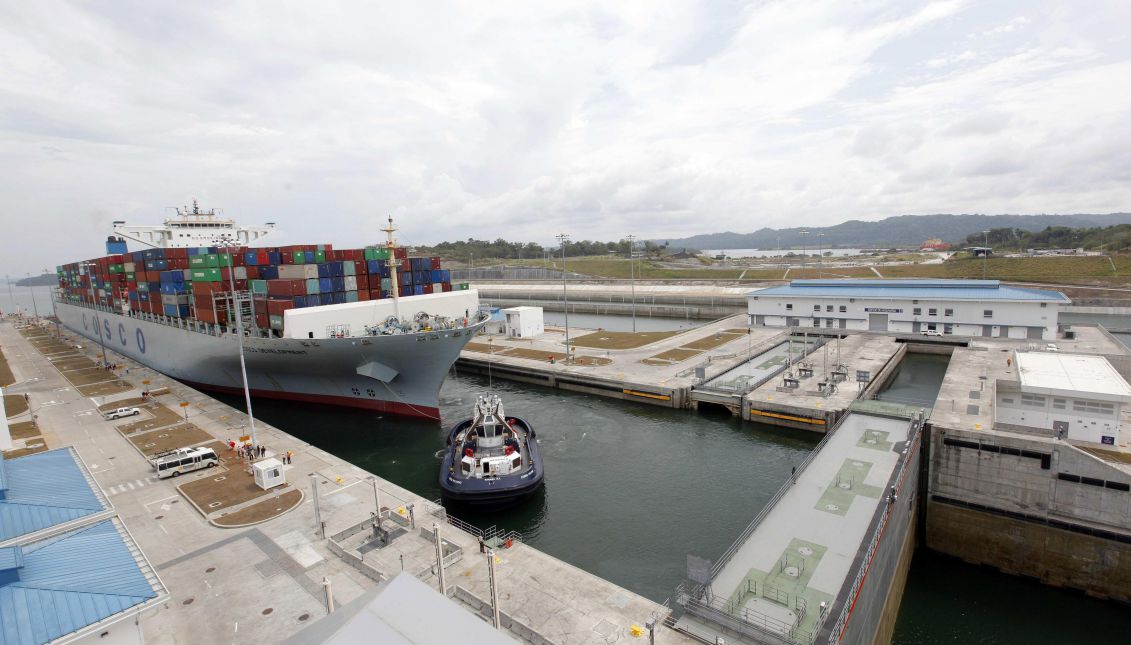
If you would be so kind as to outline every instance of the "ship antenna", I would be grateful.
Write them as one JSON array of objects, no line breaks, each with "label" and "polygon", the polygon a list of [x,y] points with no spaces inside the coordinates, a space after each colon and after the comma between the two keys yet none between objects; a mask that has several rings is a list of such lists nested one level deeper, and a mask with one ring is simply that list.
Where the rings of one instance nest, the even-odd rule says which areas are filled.
[{"label": "ship antenna", "polygon": [[396,243],[392,234],[396,231],[391,214],[387,220],[387,224],[386,228],[380,229],[387,234],[387,238],[386,247],[390,253],[389,259],[392,264],[390,272],[392,297],[394,306],[394,313],[399,321],[400,320],[399,299],[398,269],[395,255]]}]

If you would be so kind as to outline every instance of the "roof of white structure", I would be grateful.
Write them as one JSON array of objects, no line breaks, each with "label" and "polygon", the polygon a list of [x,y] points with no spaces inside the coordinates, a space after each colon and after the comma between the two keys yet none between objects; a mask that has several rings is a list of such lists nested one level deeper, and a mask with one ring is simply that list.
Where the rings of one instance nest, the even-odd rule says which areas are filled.
[{"label": "roof of white structure", "polygon": [[1131,402],[1131,387],[1104,356],[1054,353],[1050,352],[1018,352],[1016,356],[1021,388],[1025,392],[1072,395],[1101,400]]}]

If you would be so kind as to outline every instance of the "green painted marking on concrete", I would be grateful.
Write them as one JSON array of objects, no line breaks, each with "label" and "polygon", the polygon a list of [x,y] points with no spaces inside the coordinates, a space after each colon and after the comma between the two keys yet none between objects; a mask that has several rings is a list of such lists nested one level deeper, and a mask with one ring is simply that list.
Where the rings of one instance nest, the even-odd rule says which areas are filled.
[{"label": "green painted marking on concrete", "polygon": [[879,498],[882,492],[882,488],[862,483],[874,464],[856,459],[846,459],[814,507],[817,510],[842,516],[846,515],[854,499],[858,496],[864,496],[875,499]]},{"label": "green painted marking on concrete", "polygon": [[728,603],[731,613],[759,624],[766,624],[753,616],[744,616],[744,612],[758,612],[758,603],[771,602],[792,612],[796,616],[793,634],[802,635],[810,633],[816,626],[821,614],[820,606],[823,601],[831,607],[833,595],[807,586],[827,550],[826,546],[794,538],[780,555],[775,570],[767,572],[752,568],[730,598]]},{"label": "green painted marking on concrete", "polygon": [[892,449],[893,443],[887,440],[890,434],[888,431],[866,430],[856,444],[859,447],[887,452]]},{"label": "green painted marking on concrete", "polygon": [[786,357],[782,356],[776,356],[778,357],[771,358],[758,365],[756,369],[763,370],[770,370],[774,368],[785,364],[787,361]]}]

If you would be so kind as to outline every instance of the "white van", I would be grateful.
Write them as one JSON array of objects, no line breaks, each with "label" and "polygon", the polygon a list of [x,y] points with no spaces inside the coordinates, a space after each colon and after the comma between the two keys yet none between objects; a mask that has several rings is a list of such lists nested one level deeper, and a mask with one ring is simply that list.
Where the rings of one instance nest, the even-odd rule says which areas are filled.
[{"label": "white van", "polygon": [[157,472],[158,478],[176,477],[183,473],[205,468],[210,468],[219,464],[219,460],[214,450],[207,448],[189,448],[175,451],[161,456],[152,462]]}]

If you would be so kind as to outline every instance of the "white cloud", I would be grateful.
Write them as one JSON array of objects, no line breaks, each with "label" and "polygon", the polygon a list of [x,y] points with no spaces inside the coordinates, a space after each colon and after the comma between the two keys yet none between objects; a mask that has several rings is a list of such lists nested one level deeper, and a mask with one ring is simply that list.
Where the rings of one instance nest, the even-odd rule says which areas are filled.
[{"label": "white cloud", "polygon": [[1098,5],[1086,14],[1068,2],[1052,2],[1018,17],[1008,4],[879,0],[862,3],[812,0],[769,3],[463,3],[371,6],[345,3],[150,3],[140,7],[59,2],[9,4],[0,7],[0,186],[6,199],[3,236],[1,271],[96,254],[113,218],[150,223],[194,197],[248,223],[275,220],[282,229],[280,241],[328,241],[341,245],[374,241],[385,213],[397,216],[405,242],[504,237],[549,243],[558,231],[580,239],[614,239],[628,233],[652,237],[870,219],[907,212],[1073,212],[1127,209],[1129,156],[1112,143],[1129,135],[1131,52],[1120,27],[1128,17],[1119,3]]}]

